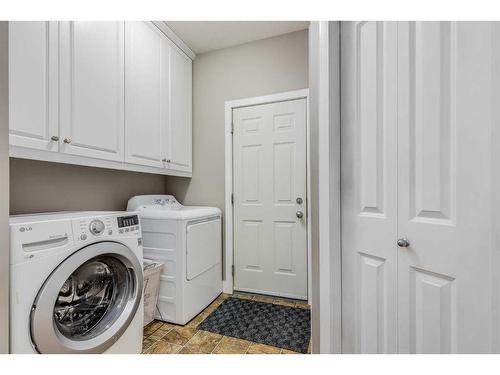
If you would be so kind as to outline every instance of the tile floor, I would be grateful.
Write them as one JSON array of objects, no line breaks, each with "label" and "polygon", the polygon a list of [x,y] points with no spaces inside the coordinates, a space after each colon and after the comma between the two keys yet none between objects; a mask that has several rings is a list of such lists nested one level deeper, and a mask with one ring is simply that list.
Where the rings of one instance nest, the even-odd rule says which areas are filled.
[{"label": "tile floor", "polygon": [[[301,354],[296,352],[267,345],[248,341],[197,329],[198,325],[226,299],[231,296],[227,294],[222,294],[203,311],[186,325],[182,326],[158,321],[154,321],[144,328],[143,349],[143,353],[148,354]],[[232,295],[234,297],[278,304],[286,306],[309,309],[310,307],[306,302],[260,295],[256,295],[238,292]],[[311,346],[309,345],[309,353]]]}]

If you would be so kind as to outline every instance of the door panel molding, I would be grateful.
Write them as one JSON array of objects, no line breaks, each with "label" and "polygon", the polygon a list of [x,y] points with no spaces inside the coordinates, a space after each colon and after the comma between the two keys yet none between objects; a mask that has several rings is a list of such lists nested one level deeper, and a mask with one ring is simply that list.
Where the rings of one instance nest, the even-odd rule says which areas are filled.
[{"label": "door panel molding", "polygon": [[412,220],[425,223],[430,222],[454,225],[456,204],[455,199],[456,183],[455,177],[456,151],[456,85],[457,45],[456,24],[448,22],[427,22],[425,23],[411,23],[409,27],[410,83],[410,131],[411,209]]}]

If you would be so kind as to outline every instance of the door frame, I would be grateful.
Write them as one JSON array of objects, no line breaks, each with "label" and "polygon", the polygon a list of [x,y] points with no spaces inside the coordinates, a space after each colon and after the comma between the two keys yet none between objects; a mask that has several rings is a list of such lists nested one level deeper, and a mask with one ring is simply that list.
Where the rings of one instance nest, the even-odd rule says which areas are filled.
[{"label": "door frame", "polygon": [[234,290],[234,276],[233,271],[234,259],[233,255],[234,249],[234,229],[233,225],[234,207],[232,202],[233,186],[233,110],[237,108],[246,107],[302,99],[306,99],[306,208],[306,213],[307,217],[306,226],[307,250],[307,285],[308,303],[311,304],[311,227],[310,223],[311,217],[310,190],[311,192],[310,163],[310,140],[309,109],[309,89],[303,89],[262,96],[239,99],[225,102],[225,211],[224,230],[223,273],[223,292],[232,294]]},{"label": "door frame", "polygon": [[311,115],[312,177],[311,203],[313,214],[311,218],[312,232],[313,289],[312,294],[312,353],[341,353],[342,328],[341,323],[342,301],[341,278],[341,220],[340,203],[341,199],[340,182],[340,125],[341,121],[340,106],[340,21],[312,21],[309,30],[309,71]]},{"label": "door frame", "polygon": [[8,81],[8,62],[9,58],[8,37],[9,30],[8,21],[1,21],[0,24],[0,354],[4,354],[9,353],[9,294],[10,288],[9,283],[10,277],[9,273],[10,267],[9,257],[10,253],[9,244],[10,246],[9,207],[9,138],[8,134],[9,130]]}]

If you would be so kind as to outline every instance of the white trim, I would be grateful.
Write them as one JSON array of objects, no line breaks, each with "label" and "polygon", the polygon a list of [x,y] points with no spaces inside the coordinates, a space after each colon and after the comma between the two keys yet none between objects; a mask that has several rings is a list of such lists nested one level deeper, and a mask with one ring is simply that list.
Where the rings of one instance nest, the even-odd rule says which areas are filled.
[{"label": "white trim", "polygon": [[8,62],[9,56],[8,39],[8,22],[4,21],[0,23],[0,190],[1,194],[0,199],[0,354],[5,354],[9,352],[9,292],[10,288],[9,283],[10,278],[9,275],[9,257],[10,253],[9,244],[10,231],[9,224],[9,148],[8,140],[9,124],[8,117],[9,113],[8,96]]},{"label": "white trim", "polygon": [[312,220],[314,226],[313,251],[313,272],[312,335],[312,353],[341,353],[341,313],[342,309],[341,280],[341,240],[340,189],[340,22],[319,21],[311,23],[310,34],[310,82],[313,113],[311,126],[313,135],[314,159],[315,168],[312,181],[314,213]]},{"label": "white trim", "polygon": [[306,194],[307,214],[307,233],[308,271],[308,302],[311,303],[311,229],[310,221],[311,211],[309,200],[311,184],[310,183],[310,153],[309,108],[309,88],[263,96],[234,100],[225,102],[225,203],[224,236],[225,247],[224,254],[224,270],[223,293],[233,293],[234,288],[232,275],[233,257],[233,206],[231,200],[231,195],[233,191],[233,167],[232,169],[233,155],[232,118],[233,109],[238,108],[257,105],[301,99],[306,99],[306,130],[307,138],[306,142],[307,154],[307,190]]},{"label": "white trim", "polygon": [[166,35],[178,48],[192,60],[196,59],[196,54],[190,48],[190,47],[186,45],[182,39],[176,35],[174,31],[163,21],[152,21],[152,23]]},{"label": "white trim", "polygon": [[60,163],[86,166],[112,169],[146,173],[186,177],[192,177],[192,173],[172,170],[171,169],[154,167],[140,165],[119,161],[113,161],[88,157],[61,153],[62,152],[57,152],[34,149],[17,146],[10,146],[10,157]]},{"label": "white trim", "polygon": [[308,98],[309,94],[309,89],[302,89],[263,96],[239,99],[225,102],[226,114],[229,106],[231,111],[236,108],[251,106],[272,103],[305,98]]}]

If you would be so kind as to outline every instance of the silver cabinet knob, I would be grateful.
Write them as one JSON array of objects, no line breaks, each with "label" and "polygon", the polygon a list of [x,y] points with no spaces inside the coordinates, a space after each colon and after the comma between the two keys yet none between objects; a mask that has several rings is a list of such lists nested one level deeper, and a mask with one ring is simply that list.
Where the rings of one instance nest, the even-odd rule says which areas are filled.
[{"label": "silver cabinet knob", "polygon": [[296,217],[300,219],[303,218],[303,212],[301,211],[297,211],[296,213]]},{"label": "silver cabinet knob", "polygon": [[172,161],[169,159],[167,159],[166,162],[169,163]]},{"label": "silver cabinet knob", "polygon": [[397,245],[400,247],[409,247],[410,245],[410,241],[406,238],[404,237],[397,240]]},{"label": "silver cabinet knob", "polygon": [[296,203],[298,204],[302,204],[303,203],[303,199],[301,197],[297,197],[296,199]]},{"label": "silver cabinet knob", "polygon": [[54,141],[59,141],[60,138],[58,138],[60,137],[55,135],[51,137],[51,140]]},{"label": "silver cabinet knob", "polygon": [[162,162],[167,162],[167,160],[168,159],[164,158],[163,157]]},{"label": "silver cabinet knob", "polygon": [[73,141],[69,138],[65,138],[63,141],[64,143],[69,144]]}]

